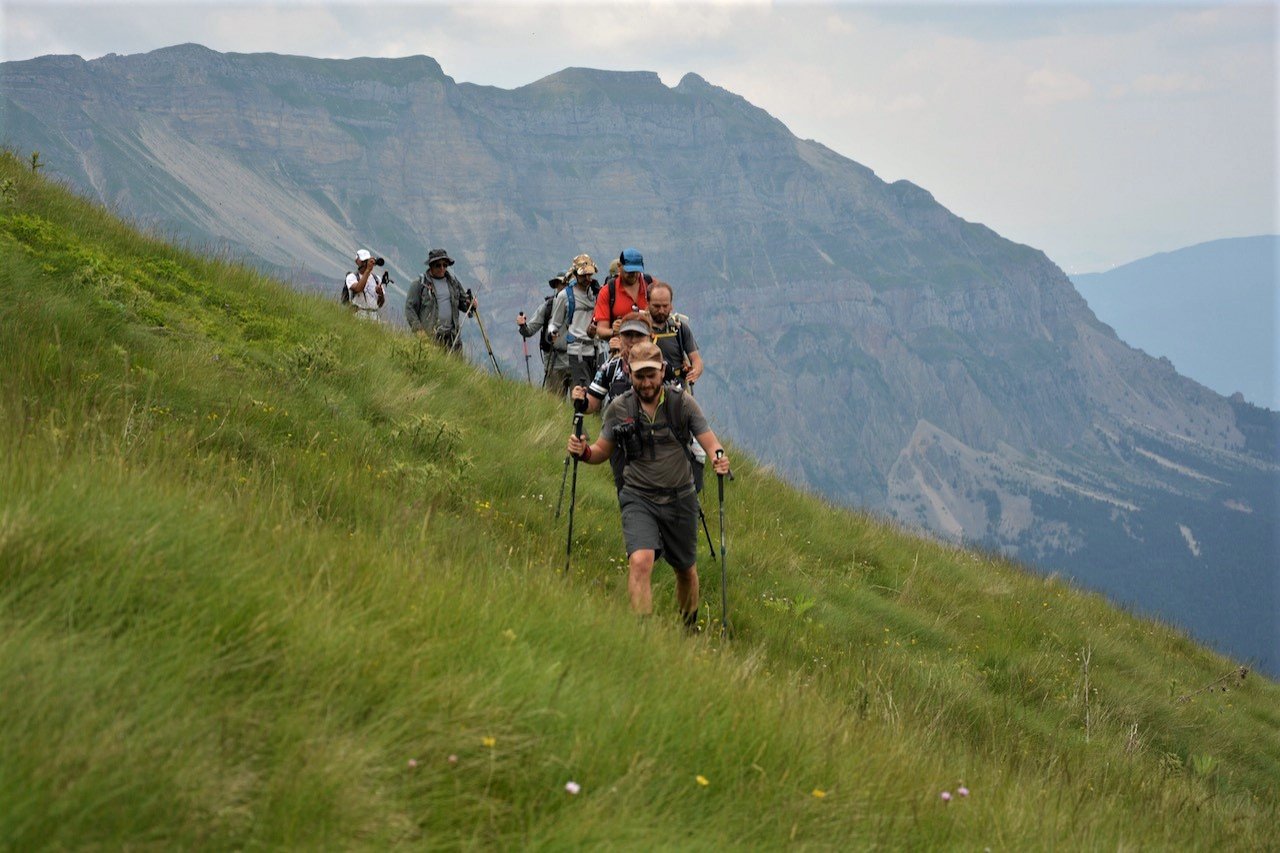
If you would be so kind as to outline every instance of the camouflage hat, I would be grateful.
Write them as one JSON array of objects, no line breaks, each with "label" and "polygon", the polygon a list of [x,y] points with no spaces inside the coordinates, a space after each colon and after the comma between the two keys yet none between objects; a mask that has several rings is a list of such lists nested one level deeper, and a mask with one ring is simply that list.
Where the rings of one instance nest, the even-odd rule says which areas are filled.
[{"label": "camouflage hat", "polygon": [[572,262],[570,270],[574,277],[585,275],[595,275],[598,271],[596,266],[588,254],[583,253],[575,257]]},{"label": "camouflage hat", "polygon": [[424,263],[428,266],[438,261],[444,261],[447,266],[451,266],[455,263],[449,256],[446,250],[442,249],[432,249],[429,253],[428,257]]},{"label": "camouflage hat", "polygon": [[609,276],[615,276],[618,274],[619,262],[617,258],[611,261],[609,268]]}]

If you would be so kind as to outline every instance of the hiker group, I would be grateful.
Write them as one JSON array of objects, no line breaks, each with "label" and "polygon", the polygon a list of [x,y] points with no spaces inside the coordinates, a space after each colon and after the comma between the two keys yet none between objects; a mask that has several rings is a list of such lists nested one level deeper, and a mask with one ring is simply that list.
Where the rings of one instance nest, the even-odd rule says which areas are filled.
[{"label": "hiker group", "polygon": [[[687,629],[698,631],[699,589],[697,554],[699,520],[711,541],[699,498],[709,457],[720,488],[722,595],[724,590],[723,490],[725,477],[731,477],[728,458],[692,393],[705,367],[688,317],[674,311],[674,287],[646,273],[641,252],[628,247],[611,263],[604,282],[597,281],[598,268],[587,253],[574,257],[567,270],[547,280],[552,291],[529,317],[521,311],[515,321],[525,349],[526,377],[530,383],[528,340],[536,337],[543,364],[542,388],[573,403],[573,431],[566,443],[565,478],[572,462],[573,474],[565,568],[569,569],[578,463],[611,465],[628,559],[628,593],[633,611],[644,616],[652,612],[651,577],[655,561],[662,557],[675,571],[679,611]],[[453,353],[461,350],[461,317],[475,317],[496,370],[501,373],[479,316],[477,300],[448,269],[455,264],[444,249],[432,249],[426,261],[427,271],[409,286],[404,315],[412,333]],[[342,299],[363,319],[377,319],[390,279],[373,271],[384,262],[363,248],[356,254],[356,271],[347,275]],[[593,441],[584,433],[584,414],[602,412],[600,435]]]}]

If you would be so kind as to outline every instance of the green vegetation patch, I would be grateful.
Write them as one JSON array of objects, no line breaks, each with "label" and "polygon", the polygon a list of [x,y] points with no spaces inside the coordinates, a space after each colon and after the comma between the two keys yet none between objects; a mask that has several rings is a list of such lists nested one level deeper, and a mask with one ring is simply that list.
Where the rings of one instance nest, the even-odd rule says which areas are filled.
[{"label": "green vegetation patch", "polygon": [[[642,623],[628,613],[616,499],[606,470],[579,470],[571,571],[564,576],[565,518],[554,519],[569,418],[563,405],[383,328],[355,322],[335,303],[298,295],[249,269],[185,253],[143,237],[4,156],[0,167],[0,367],[0,831],[13,848],[551,847],[700,848],[1264,849],[1276,843],[1280,689],[1164,627],[990,556],[931,543],[793,489],[738,455],[726,509],[731,640],[720,637],[720,570],[702,543],[702,634],[688,638],[678,627],[670,572],[654,573],[658,615]],[[715,497],[703,496],[714,536]]]}]

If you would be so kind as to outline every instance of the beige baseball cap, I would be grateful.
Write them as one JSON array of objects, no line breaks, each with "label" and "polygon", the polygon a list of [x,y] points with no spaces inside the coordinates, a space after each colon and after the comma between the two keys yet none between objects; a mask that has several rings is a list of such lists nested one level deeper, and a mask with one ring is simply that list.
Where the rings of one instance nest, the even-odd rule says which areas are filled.
[{"label": "beige baseball cap", "polygon": [[631,372],[634,373],[646,368],[655,368],[660,372],[664,371],[665,364],[662,353],[658,346],[650,341],[641,341],[632,346],[628,358],[628,362]]}]

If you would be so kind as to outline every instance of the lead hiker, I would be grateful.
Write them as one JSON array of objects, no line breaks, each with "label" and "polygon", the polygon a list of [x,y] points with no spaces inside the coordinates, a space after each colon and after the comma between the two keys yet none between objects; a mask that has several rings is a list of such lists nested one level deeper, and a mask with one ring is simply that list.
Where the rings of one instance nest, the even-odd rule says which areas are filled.
[{"label": "lead hiker", "polygon": [[688,442],[691,435],[710,457],[720,453],[713,463],[716,473],[728,474],[729,460],[695,400],[674,386],[662,384],[665,366],[660,349],[650,341],[640,341],[631,347],[627,356],[632,388],[608,405],[599,438],[591,445],[584,438],[571,434],[567,444],[568,452],[587,464],[598,464],[610,458],[617,446],[625,454],[624,484],[619,495],[624,542],[629,561],[628,590],[632,611],[645,616],[652,612],[651,576],[654,563],[661,556],[676,573],[677,600],[685,627],[696,631],[699,601],[699,586],[696,562],[699,507],[692,480]]},{"label": "lead hiker", "polygon": [[[409,288],[405,306],[405,317],[411,329],[420,339],[433,340],[448,351],[460,352],[462,348],[460,314],[474,315],[478,307],[477,300],[460,283],[448,269],[455,263],[444,249],[431,249],[426,262],[427,272],[419,276]],[[442,286],[445,292],[439,293]]]},{"label": "lead hiker", "polygon": [[648,306],[647,284],[649,280],[644,271],[643,257],[637,249],[629,248],[623,250],[619,257],[619,273],[605,284],[596,300],[594,319],[597,338],[605,339],[618,330],[621,319],[629,313],[645,311]]},{"label": "lead hiker", "polygon": [[548,284],[553,290],[552,294],[544,298],[544,304],[534,313],[532,321],[528,321],[524,313],[520,312],[517,317],[517,324],[521,336],[527,339],[537,334],[542,355],[544,371],[542,387],[558,397],[563,397],[571,386],[569,365],[566,346],[563,341],[556,341],[551,338],[548,329],[554,299],[565,286],[565,276],[557,275],[548,280]]},{"label": "lead hiker", "polygon": [[559,292],[553,303],[551,318],[548,328],[553,340],[565,342],[570,366],[572,386],[584,386],[590,382],[596,371],[596,345],[593,339],[592,321],[597,301],[594,279],[597,270],[589,255],[581,254],[575,257],[567,276],[574,282]]},{"label": "lead hiker", "polygon": [[355,255],[356,271],[348,273],[345,280],[345,291],[350,305],[361,319],[377,322],[379,318],[379,311],[385,303],[385,288],[382,280],[375,271],[375,266],[381,266],[385,263],[382,258],[375,258],[368,249],[359,249]]}]

